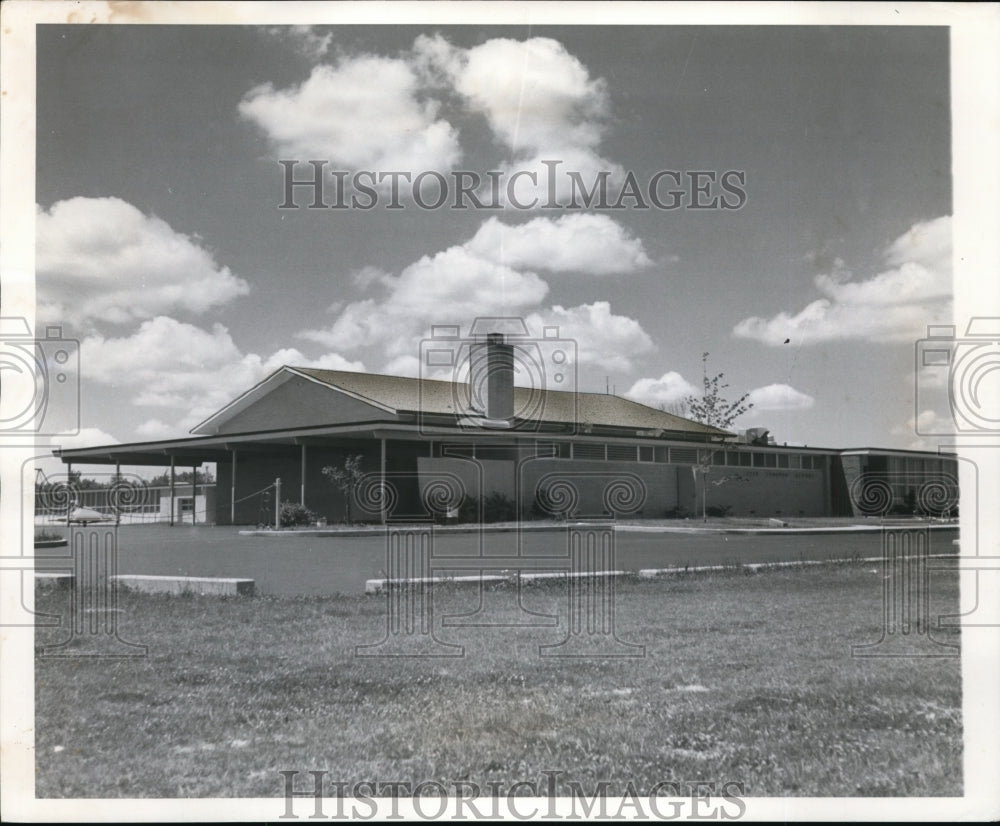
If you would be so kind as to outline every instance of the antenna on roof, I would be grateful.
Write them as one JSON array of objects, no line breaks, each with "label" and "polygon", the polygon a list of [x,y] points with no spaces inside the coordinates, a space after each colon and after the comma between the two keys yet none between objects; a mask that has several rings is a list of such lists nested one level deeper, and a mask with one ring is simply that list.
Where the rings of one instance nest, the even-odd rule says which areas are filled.
[{"label": "antenna on roof", "polygon": [[606,375],[606,396],[609,392],[609,376]]}]

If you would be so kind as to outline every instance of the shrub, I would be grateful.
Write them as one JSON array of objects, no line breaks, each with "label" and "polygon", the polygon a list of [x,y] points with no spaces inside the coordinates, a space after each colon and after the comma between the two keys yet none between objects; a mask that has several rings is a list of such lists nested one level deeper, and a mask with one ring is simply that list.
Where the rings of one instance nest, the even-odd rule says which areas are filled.
[{"label": "shrub", "polygon": [[670,519],[686,519],[690,517],[690,514],[684,507],[676,506],[667,510],[665,514],[665,518]]},{"label": "shrub", "polygon": [[[516,519],[516,505],[511,498],[500,492],[494,491],[485,498],[482,503],[482,522],[487,523],[491,522],[512,521]],[[459,506],[457,517],[458,523],[477,523],[480,518],[480,500],[474,496],[466,495]],[[437,514],[437,521],[444,521],[445,514]]]},{"label": "shrub", "polygon": [[479,498],[469,495],[465,495],[458,509],[458,521],[461,523],[474,523],[479,521]]},{"label": "shrub", "polygon": [[732,507],[728,505],[719,506],[713,505],[707,507],[705,510],[707,516],[716,517],[723,517],[727,516]]},{"label": "shrub", "polygon": [[34,539],[36,541],[50,541],[61,540],[65,537],[59,534],[44,530],[35,532]]},{"label": "shrub", "polygon": [[310,525],[316,522],[317,518],[316,514],[301,504],[288,501],[283,501],[280,506],[280,518],[282,527],[295,526]]},{"label": "shrub", "polygon": [[483,505],[483,521],[487,523],[509,521],[514,521],[517,517],[517,510],[515,502],[508,496],[498,491],[494,491],[485,498]]}]

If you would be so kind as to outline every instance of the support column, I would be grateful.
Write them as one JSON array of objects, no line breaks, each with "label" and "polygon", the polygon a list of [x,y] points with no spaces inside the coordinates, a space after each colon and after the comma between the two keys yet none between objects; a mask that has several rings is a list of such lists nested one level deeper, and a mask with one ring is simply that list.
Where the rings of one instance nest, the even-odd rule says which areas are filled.
[{"label": "support column", "polygon": [[234,447],[231,452],[232,453],[231,468],[231,500],[230,513],[231,525],[235,525],[237,481],[237,451]]},{"label": "support column", "polygon": [[197,466],[192,466],[192,526],[197,525],[197,502],[196,504],[197,496]]},{"label": "support column", "polygon": [[67,463],[67,489],[69,492],[67,500],[66,513],[66,517],[67,539],[70,539],[69,533],[70,525],[70,517],[72,510],[72,463]]},{"label": "support column", "polygon": [[[120,462],[116,462],[115,467],[115,483],[117,483],[121,480]],[[116,510],[115,514],[115,518],[116,526],[120,524],[120,511]]]},{"label": "support column", "polygon": [[176,508],[175,487],[175,457],[171,454],[170,461],[170,469],[169,490],[170,506],[169,525],[174,527],[175,521],[174,517]]},{"label": "support column", "polygon": [[300,504],[304,507],[306,503],[306,485],[307,459],[306,444],[301,444],[301,465],[300,488]]},{"label": "support column", "polygon": [[[382,485],[386,484],[386,438],[380,439],[380,478]],[[386,502],[386,496],[380,497],[380,520],[381,524],[385,525],[387,521]]]}]

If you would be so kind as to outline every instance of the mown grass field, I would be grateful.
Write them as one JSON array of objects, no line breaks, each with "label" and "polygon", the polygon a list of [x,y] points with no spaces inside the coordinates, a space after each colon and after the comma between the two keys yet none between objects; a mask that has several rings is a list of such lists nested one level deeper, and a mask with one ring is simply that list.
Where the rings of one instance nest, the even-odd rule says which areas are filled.
[{"label": "mown grass field", "polygon": [[[871,564],[851,563],[792,569],[681,575],[649,582],[623,577],[617,585],[617,627],[620,638],[647,646],[643,659],[541,659],[537,645],[559,641],[565,632],[565,584],[556,582],[532,586],[526,604],[560,613],[560,628],[444,628],[439,637],[465,646],[464,657],[448,659],[355,658],[353,646],[377,641],[385,634],[385,601],[382,597],[252,598],[165,597],[122,594],[121,636],[150,646],[147,658],[136,660],[36,659],[37,797],[278,797],[284,792],[280,770],[328,769],[331,781],[470,782],[537,780],[545,770],[588,787],[605,780],[620,794],[629,781],[645,790],[664,780],[742,781],[747,796],[949,796],[963,793],[960,659],[854,659],[849,645],[875,641],[881,636],[881,571]],[[957,572],[932,576],[931,616],[957,610]],[[469,609],[469,589],[451,585],[435,591],[436,616]],[[39,609],[65,610],[66,592],[41,591]],[[58,642],[66,630],[38,629],[35,645]],[[511,591],[494,595],[514,614]]]}]

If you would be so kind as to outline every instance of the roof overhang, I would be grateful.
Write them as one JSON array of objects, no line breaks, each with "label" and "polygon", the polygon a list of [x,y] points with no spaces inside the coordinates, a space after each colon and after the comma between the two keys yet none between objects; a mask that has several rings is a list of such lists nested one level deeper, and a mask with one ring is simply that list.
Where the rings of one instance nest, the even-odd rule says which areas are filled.
[{"label": "roof overhang", "polygon": [[172,463],[184,466],[232,460],[234,451],[242,453],[288,453],[304,446],[332,446],[349,442],[387,439],[406,441],[422,441],[509,442],[513,440],[538,439],[549,441],[618,441],[635,443],[637,439],[658,443],[681,443],[694,446],[712,443],[706,439],[692,439],[690,433],[645,433],[627,429],[616,432],[603,428],[587,433],[557,427],[552,429],[534,428],[497,430],[457,428],[453,420],[431,425],[425,422],[375,423],[369,422],[206,436],[195,436],[179,439],[78,448],[54,449],[53,454],[65,463],[168,466]]}]

